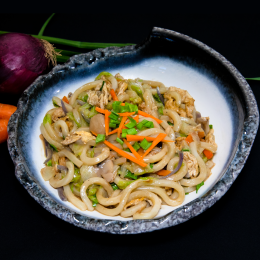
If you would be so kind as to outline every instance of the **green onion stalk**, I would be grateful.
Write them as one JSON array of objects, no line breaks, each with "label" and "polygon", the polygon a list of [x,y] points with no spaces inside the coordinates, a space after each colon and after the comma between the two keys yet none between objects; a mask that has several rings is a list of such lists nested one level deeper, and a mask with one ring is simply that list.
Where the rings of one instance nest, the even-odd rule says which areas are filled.
[{"label": "green onion stalk", "polygon": [[[39,35],[30,35],[38,39],[42,39],[47,41],[50,43],[63,45],[82,49],[93,49],[110,47],[114,46],[117,47],[121,47],[131,45],[135,45],[131,43],[100,43],[86,42],[76,41],[65,39],[57,38],[55,37],[43,36],[44,31],[46,27],[54,15],[56,13],[54,13],[46,20],[38,34]],[[62,53],[62,56],[57,56],[57,62],[66,62],[71,56],[76,55],[81,53],[79,52],[69,51],[61,49],[56,49],[55,47],[55,49],[58,53]],[[3,34],[9,33],[11,32],[5,31],[0,31],[0,35]]]}]

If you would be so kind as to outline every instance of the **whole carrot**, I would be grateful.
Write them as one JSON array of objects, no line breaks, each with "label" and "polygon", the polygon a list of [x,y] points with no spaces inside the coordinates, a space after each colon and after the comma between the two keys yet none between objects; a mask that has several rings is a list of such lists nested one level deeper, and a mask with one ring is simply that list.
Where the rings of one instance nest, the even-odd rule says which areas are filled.
[{"label": "whole carrot", "polygon": [[4,104],[0,103],[0,119],[9,119],[14,112],[16,111],[17,107],[12,105],[6,104]]},{"label": "whole carrot", "polygon": [[8,137],[7,128],[8,123],[9,119],[0,119],[0,143],[2,143],[7,140]]}]

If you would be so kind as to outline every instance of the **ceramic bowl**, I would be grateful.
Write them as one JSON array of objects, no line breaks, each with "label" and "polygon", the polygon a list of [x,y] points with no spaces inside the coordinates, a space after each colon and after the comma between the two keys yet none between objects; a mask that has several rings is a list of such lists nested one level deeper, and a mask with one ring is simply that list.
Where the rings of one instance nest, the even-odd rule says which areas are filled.
[{"label": "ceramic bowl", "polygon": [[[119,48],[115,47],[95,50],[91,52],[74,56],[66,64],[56,66],[50,73],[39,77],[23,94],[19,101],[17,111],[12,115],[8,127],[9,138],[8,143],[9,152],[15,165],[15,171],[16,177],[34,199],[50,212],[60,218],[81,228],[103,232],[126,234],[143,233],[176,225],[198,215],[210,207],[225,194],[235,180],[242,169],[249,154],[258,129],[259,115],[256,101],[251,89],[244,78],[235,67],[220,54],[201,42],[179,33],[159,28],[153,28],[151,34],[143,44]],[[85,83],[92,81],[102,71],[108,71],[113,74],[119,73],[126,78],[137,78],[161,81],[167,86],[174,86],[187,90],[195,100],[196,109],[201,112],[202,116],[209,116],[214,128],[218,150],[214,158],[216,165],[213,169],[212,174],[198,192],[187,195],[183,204],[175,208],[164,205],[155,219],[147,220],[136,220],[104,216],[97,212],[82,212],[68,202],[61,201],[56,190],[43,180],[40,173],[45,158],[43,148],[39,138],[40,132],[39,127],[46,112],[52,107],[52,96],[62,97],[75,90]]]}]

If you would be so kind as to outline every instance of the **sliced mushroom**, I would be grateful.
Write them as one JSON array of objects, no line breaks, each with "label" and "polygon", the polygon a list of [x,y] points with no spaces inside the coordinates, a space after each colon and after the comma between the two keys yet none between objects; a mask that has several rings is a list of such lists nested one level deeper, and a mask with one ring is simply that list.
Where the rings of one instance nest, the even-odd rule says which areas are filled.
[{"label": "sliced mushroom", "polygon": [[110,160],[105,160],[99,167],[99,169],[97,173],[98,176],[102,176],[107,182],[113,182],[117,174],[117,168],[118,170],[119,166],[114,166],[113,162]]},{"label": "sliced mushroom", "polygon": [[202,118],[197,118],[197,123],[200,123],[202,127],[203,131],[204,130],[206,136],[208,134],[209,130],[209,117],[200,117]]},{"label": "sliced mushroom", "polygon": [[100,114],[96,114],[98,115],[93,116],[90,121],[90,131],[94,132],[98,134],[105,134],[105,119],[104,115]]}]

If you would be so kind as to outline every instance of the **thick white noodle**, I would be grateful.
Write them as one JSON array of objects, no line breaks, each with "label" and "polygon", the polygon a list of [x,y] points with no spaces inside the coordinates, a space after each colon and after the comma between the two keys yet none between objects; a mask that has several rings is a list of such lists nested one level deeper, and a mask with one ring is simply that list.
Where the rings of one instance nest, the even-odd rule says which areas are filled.
[{"label": "thick white noodle", "polygon": [[175,100],[176,105],[179,107],[181,104],[181,96],[178,92],[174,91],[167,91],[167,94],[174,98]]},{"label": "thick white noodle", "polygon": [[70,202],[76,207],[82,211],[86,211],[87,209],[87,207],[85,203],[83,202],[77,197],[73,194],[71,190],[69,185],[65,185],[67,186],[64,186],[64,191],[65,195],[67,198],[69,202]]},{"label": "thick white noodle", "polygon": [[129,96],[129,95],[125,93],[121,93],[123,94],[118,95],[118,100],[122,102],[127,101],[128,101],[130,97]]},{"label": "thick white noodle", "polygon": [[101,154],[93,158],[88,157],[87,154],[87,153],[90,148],[90,142],[88,142],[88,144],[84,146],[84,147],[80,156],[81,161],[85,164],[90,166],[95,165],[103,161],[107,158],[109,157],[110,153],[110,149],[108,147],[102,148]]},{"label": "thick white noodle", "polygon": [[70,133],[71,133],[75,132],[78,128],[75,122],[73,120],[73,127],[70,131]]},{"label": "thick white noodle", "polygon": [[106,198],[104,197],[104,193],[105,191],[103,187],[100,187],[96,194],[97,200],[98,198],[99,203],[105,206],[115,205],[120,203],[121,195],[120,193],[118,196]]},{"label": "thick white noodle", "polygon": [[[153,205],[151,210],[147,213],[146,213],[140,212],[142,213],[137,212],[134,214],[133,215],[133,219],[151,219],[155,217],[158,213],[160,209],[161,205],[161,201],[158,196],[151,192],[144,190],[140,191],[134,191],[134,192],[130,194],[128,201],[129,202],[138,198],[142,198],[143,197],[148,199],[151,200]],[[121,215],[122,217],[122,214]]]},{"label": "thick white noodle", "polygon": [[[55,122],[53,127],[57,134],[59,134],[60,137],[62,137],[66,138],[69,133],[69,129],[65,121],[61,120],[59,120]],[[61,128],[61,132],[60,130]]]},{"label": "thick white noodle", "polygon": [[174,142],[175,138],[175,134],[173,128],[168,124],[166,120],[162,120],[162,123],[160,124],[165,130],[165,132],[169,138],[171,138]]},{"label": "thick white noodle", "polygon": [[68,171],[64,178],[62,179],[58,179],[54,177],[52,177],[49,181],[50,185],[55,188],[58,188],[66,185],[70,183],[72,180],[74,176],[74,164],[71,162],[66,162],[66,166],[68,167]]},{"label": "thick white noodle", "polygon": [[[180,171],[178,171],[174,174],[167,178],[168,180],[177,181],[181,180],[187,173],[188,169],[187,164],[184,160],[183,163],[183,164],[179,170]],[[174,166],[179,163],[179,157],[174,157],[174,158],[170,160],[167,166],[167,170],[172,171],[174,170]]]},{"label": "thick white noodle", "polygon": [[164,142],[162,148],[160,152],[154,155],[149,155],[149,154],[143,159],[145,163],[152,163],[157,162],[163,159],[163,158],[166,154],[168,151],[168,147]]},{"label": "thick white noodle", "polygon": [[112,86],[112,89],[116,90],[118,86],[117,80],[116,80],[114,76],[108,76],[107,79],[111,82]]},{"label": "thick white noodle", "polygon": [[80,168],[83,164],[83,162],[78,159],[75,155],[68,150],[66,149],[64,149],[58,153],[60,157],[64,156],[66,157],[73,162],[76,166]]},{"label": "thick white noodle", "polygon": [[49,122],[47,122],[44,126],[50,137],[54,140],[58,142],[62,142],[63,140],[63,138],[59,137],[58,133],[53,129]]},{"label": "thick white noodle", "polygon": [[197,124],[193,119],[184,117],[180,117],[181,121],[194,126],[197,126]]},{"label": "thick white noodle", "polygon": [[163,110],[164,115],[167,115],[168,116],[173,120],[174,124],[173,128],[175,132],[179,132],[181,127],[181,121],[180,117],[177,112],[172,110],[166,109]]},{"label": "thick white noodle", "polygon": [[62,150],[65,147],[58,142],[51,138],[50,136],[43,125],[44,124],[41,124],[40,129],[41,132],[44,137],[47,141],[49,143],[53,145],[58,149]]},{"label": "thick white noodle", "polygon": [[158,87],[159,87],[159,90],[161,94],[164,94],[167,90],[167,89],[163,83],[156,81],[147,80],[143,80],[142,83],[143,84],[147,84],[153,87],[154,87],[154,89],[151,89],[151,91],[153,95],[156,94],[157,94],[157,90],[155,88]]},{"label": "thick white noodle", "polygon": [[86,191],[89,186],[93,184],[97,184],[102,186],[105,189],[109,196],[111,196],[113,192],[111,185],[102,178],[98,177],[94,177],[85,181],[82,185],[80,190],[80,194],[81,198],[86,205],[87,206],[87,210],[92,211],[94,210],[92,203],[88,197]]},{"label": "thick white noodle", "polygon": [[136,205],[131,207],[127,209],[122,211],[120,215],[125,218],[133,216],[135,213],[140,212],[146,207],[147,203],[146,201],[142,201]]},{"label": "thick white noodle", "polygon": [[200,142],[201,149],[202,147],[204,151],[204,149],[206,149],[212,152],[212,153],[216,153],[217,149],[217,146],[216,145],[212,145],[211,143],[204,142]]},{"label": "thick white noodle", "polygon": [[89,129],[89,127],[81,127],[76,130],[78,131],[83,131],[90,132]]},{"label": "thick white noodle", "polygon": [[189,144],[190,148],[191,148],[191,152],[195,157],[196,158],[199,165],[200,171],[200,173],[198,177],[191,179],[182,179],[180,182],[181,185],[186,186],[194,186],[199,184],[203,181],[204,181],[207,176],[207,171],[206,166],[203,160],[197,152],[196,146],[195,142],[193,142]]},{"label": "thick white noodle", "polygon": [[72,107],[73,106],[79,94],[83,92],[94,88],[98,85],[100,84],[101,85],[103,81],[104,80],[99,80],[85,84],[76,90],[71,97],[69,103]]},{"label": "thick white noodle", "polygon": [[133,190],[142,185],[146,182],[151,182],[151,180],[136,180],[125,188],[122,192],[121,195],[121,199],[120,203],[116,207],[112,209],[106,208],[103,206],[99,204],[96,206],[96,210],[101,213],[105,215],[111,216],[115,216],[120,214],[127,202],[130,194]]},{"label": "thick white noodle", "polygon": [[[61,107],[61,99],[57,97],[54,96],[52,99],[57,105]],[[70,112],[74,109],[73,108],[70,104],[68,104],[65,102],[63,102],[68,112]]]},{"label": "thick white noodle", "polygon": [[146,89],[143,94],[143,99],[145,100],[146,108],[147,110],[151,112],[152,116],[156,117],[157,118],[158,118],[158,114],[157,110],[154,110],[154,107],[156,107],[154,98],[153,97],[152,93],[150,89]]}]

